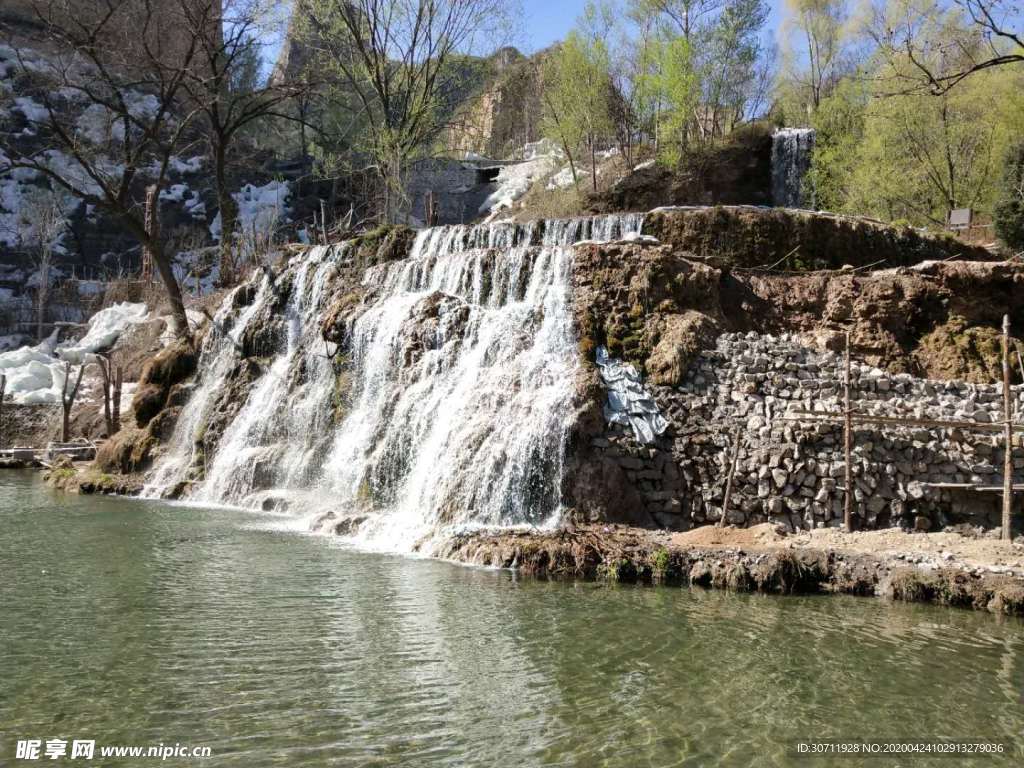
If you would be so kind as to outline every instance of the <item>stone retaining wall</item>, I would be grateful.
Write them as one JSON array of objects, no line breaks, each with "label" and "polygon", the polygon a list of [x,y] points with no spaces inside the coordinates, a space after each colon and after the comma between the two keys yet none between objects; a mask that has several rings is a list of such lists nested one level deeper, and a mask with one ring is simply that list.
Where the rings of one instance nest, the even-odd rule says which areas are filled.
[{"label": "stone retaining wall", "polygon": [[[613,459],[639,494],[647,514],[661,527],[684,529],[720,519],[733,429],[741,428],[741,444],[728,522],[747,526],[767,521],[798,529],[842,524],[844,467],[841,423],[798,419],[793,412],[801,410],[840,414],[842,407],[842,354],[813,352],[788,335],[777,337],[748,334],[722,334],[715,349],[703,352],[692,363],[679,387],[648,387],[672,428],[652,446],[638,445],[629,429],[610,425],[603,436],[591,439],[591,447],[600,459]],[[854,509],[859,527],[876,528],[901,525],[927,531],[962,522],[991,528],[999,524],[1001,494],[933,488],[932,483],[978,483],[1001,487],[1003,459],[1001,431],[864,426],[854,430]],[[1002,399],[999,387],[918,379],[906,374],[892,375],[854,360],[852,375],[853,409],[871,414],[992,423],[1002,419]],[[1014,441],[1015,482],[1024,482],[1024,451],[1019,434]],[[1024,387],[1013,387],[1018,413],[1024,412]]]}]

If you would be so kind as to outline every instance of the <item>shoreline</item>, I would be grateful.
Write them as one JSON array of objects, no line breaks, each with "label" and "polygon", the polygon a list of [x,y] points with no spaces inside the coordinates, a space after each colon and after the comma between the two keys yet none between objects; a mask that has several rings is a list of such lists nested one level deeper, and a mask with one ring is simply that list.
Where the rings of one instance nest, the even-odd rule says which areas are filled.
[{"label": "shoreline", "polygon": [[[574,579],[682,587],[697,586],[737,591],[787,595],[802,594],[847,594],[982,610],[1001,615],[1024,616],[1024,569],[952,560],[938,566],[919,550],[906,553],[859,551],[855,549],[799,542],[800,536],[775,536],[763,543],[755,542],[761,526],[746,529],[714,528],[724,543],[689,543],[688,538],[706,539],[709,526],[681,534],[593,523],[552,532],[474,532],[451,537],[433,555],[456,563],[513,569],[521,575],[543,579]],[[1005,542],[1008,555],[1020,558],[1024,545]],[[729,544],[729,538],[751,543]],[[907,538],[928,535],[900,533]]]},{"label": "shoreline", "polygon": [[[678,587],[694,586],[771,594],[848,594],[980,610],[1002,615],[1024,616],[1024,537],[1010,543],[981,535],[969,536],[958,533],[912,533],[897,529],[844,533],[833,528],[787,535],[768,523],[747,528],[706,526],[679,533],[611,524],[567,525],[554,530],[476,530],[450,536],[425,556],[457,564],[514,570],[517,574],[538,579],[600,581]],[[43,472],[43,480],[54,489],[69,493],[112,495],[139,500],[137,478],[94,477],[69,467]]]}]

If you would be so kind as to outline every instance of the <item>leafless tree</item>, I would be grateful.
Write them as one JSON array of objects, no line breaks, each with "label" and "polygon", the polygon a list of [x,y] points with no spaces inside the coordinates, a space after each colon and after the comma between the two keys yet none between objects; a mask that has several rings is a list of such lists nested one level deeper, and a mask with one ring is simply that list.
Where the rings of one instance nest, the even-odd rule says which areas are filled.
[{"label": "leafless tree", "polygon": [[234,147],[239,136],[268,117],[292,118],[284,108],[311,86],[308,79],[266,79],[260,72],[266,39],[275,37],[277,32],[275,18],[260,0],[223,0],[206,9],[194,0],[178,0],[190,34],[197,42],[196,64],[190,68],[183,84],[190,100],[198,110],[211,161],[221,221],[220,279],[222,284],[230,284],[234,277],[233,238],[238,220],[238,205],[232,196],[228,173]]},{"label": "leafless tree", "polygon": [[120,428],[120,404],[123,381],[123,367],[114,365],[112,355],[96,355],[96,362],[100,370],[103,390],[105,424],[108,436],[114,435]]},{"label": "leafless tree", "polygon": [[308,25],[307,42],[318,54],[316,64],[337,82],[338,104],[349,112],[366,138],[365,149],[383,186],[383,217],[392,221],[399,219],[403,194],[403,177],[409,160],[437,137],[451,116],[448,100],[466,86],[460,55],[492,50],[500,35],[507,31],[515,6],[507,0],[297,0],[302,17]]},{"label": "leafless tree", "polygon": [[23,223],[22,230],[29,233],[28,243],[35,271],[35,313],[37,340],[42,341],[45,336],[45,325],[51,285],[51,270],[54,252],[66,224],[65,212],[56,195],[47,191],[39,190],[24,202],[21,212]]},{"label": "leafless tree", "polygon": [[[896,12],[885,3],[876,3],[868,33],[874,40],[882,53],[892,60],[904,60],[911,65],[894,67],[901,82],[900,90],[904,92],[923,89],[940,96],[972,74],[999,66],[1024,63],[1024,5],[1018,0],[953,0],[926,6],[910,3],[895,4]],[[957,11],[952,25],[941,15],[950,11]]]},{"label": "leafless tree", "polygon": [[[25,149],[21,143],[0,137],[0,147],[7,158],[4,169],[29,168],[49,180],[50,186],[116,218],[151,256],[163,281],[180,336],[191,338],[181,292],[159,234],[147,226],[140,187],[148,182],[159,190],[164,184],[172,158],[186,146],[188,133],[197,110],[184,100],[183,85],[197,61],[198,43],[194,36],[179,34],[182,21],[176,5],[152,0],[32,0],[39,47],[48,51],[45,66],[29,62],[18,47],[20,75],[33,85],[28,95],[41,106],[29,118],[30,128],[40,136],[46,149]],[[68,118],[78,111],[78,120]]]}]

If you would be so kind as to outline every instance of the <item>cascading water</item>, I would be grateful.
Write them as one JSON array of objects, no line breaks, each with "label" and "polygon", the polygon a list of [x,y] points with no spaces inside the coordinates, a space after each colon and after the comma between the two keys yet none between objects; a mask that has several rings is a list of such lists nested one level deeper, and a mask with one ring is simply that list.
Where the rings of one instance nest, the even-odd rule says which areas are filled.
[{"label": "cascading water", "polygon": [[815,129],[803,128],[787,128],[776,131],[773,136],[771,165],[773,202],[776,206],[796,208],[803,207],[807,204],[814,205],[813,192],[804,189],[804,182],[810,167],[815,138]]},{"label": "cascading water", "polygon": [[[569,300],[573,243],[588,240],[609,241],[639,234],[642,214],[547,222],[535,225],[500,224],[433,228],[419,233],[408,259],[369,268],[363,276],[366,303],[348,327],[348,339],[342,351],[328,350],[320,327],[331,300],[327,286],[346,256],[344,247],[314,248],[291,263],[292,281],[283,313],[286,331],[280,346],[247,391],[246,400],[222,434],[188,495],[203,502],[258,506],[271,498],[300,497],[291,510],[308,512],[326,527],[352,532],[366,546],[407,551],[420,546],[433,533],[462,526],[543,525],[557,521],[561,508],[562,465],[572,414],[578,355]],[[254,317],[265,318],[277,298],[272,280],[264,277],[252,305],[239,312],[226,300],[199,360],[203,379],[179,423],[167,453],[150,477],[152,491],[176,486],[196,469],[196,452],[226,376],[239,359],[238,341]],[[229,332],[224,330],[233,313],[239,314]]]}]

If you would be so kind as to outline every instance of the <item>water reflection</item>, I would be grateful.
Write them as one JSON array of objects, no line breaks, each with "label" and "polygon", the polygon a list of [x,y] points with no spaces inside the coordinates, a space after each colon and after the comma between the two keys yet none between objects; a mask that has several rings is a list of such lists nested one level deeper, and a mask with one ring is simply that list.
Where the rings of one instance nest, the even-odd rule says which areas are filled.
[{"label": "water reflection", "polygon": [[[982,614],[843,597],[791,598],[516,580],[512,574],[352,551],[333,540],[257,529],[252,514],[157,504],[55,496],[25,475],[0,475],[0,765],[12,761],[15,738],[94,738],[102,744],[181,743],[211,745],[210,766],[497,766],[810,765],[792,754],[797,739],[986,739],[1006,742],[1014,752],[1000,761],[978,759],[976,765],[1014,764],[1022,758],[1023,624]],[[972,764],[944,758],[935,765]]]}]

